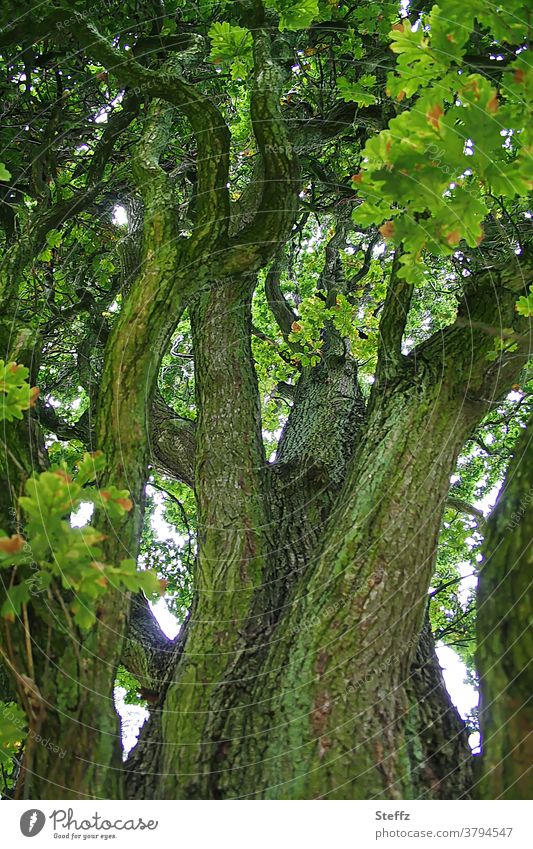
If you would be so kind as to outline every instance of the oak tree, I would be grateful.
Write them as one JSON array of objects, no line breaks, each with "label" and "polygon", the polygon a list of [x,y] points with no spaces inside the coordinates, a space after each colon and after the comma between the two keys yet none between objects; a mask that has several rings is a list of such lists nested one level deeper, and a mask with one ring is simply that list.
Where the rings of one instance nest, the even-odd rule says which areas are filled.
[{"label": "oak tree", "polygon": [[[14,20],[2,1],[0,172],[0,391],[1,769],[4,795],[28,798],[350,798],[527,798],[530,744],[531,570],[531,384],[532,244],[528,195],[532,185],[530,18],[527,3],[511,0],[502,8],[477,0],[335,2],[331,0],[105,0],[47,0],[37,6],[21,0]],[[478,726],[475,714],[464,722],[448,695],[434,644],[453,646],[481,691],[482,756],[472,756],[467,735]],[[150,714],[125,761],[113,691],[119,685]],[[180,625],[176,639],[167,638],[151,610],[158,589]],[[503,479],[514,451],[508,479],[488,524],[481,508]],[[479,573],[479,618],[473,586]],[[78,511],[95,511],[84,526]]]}]

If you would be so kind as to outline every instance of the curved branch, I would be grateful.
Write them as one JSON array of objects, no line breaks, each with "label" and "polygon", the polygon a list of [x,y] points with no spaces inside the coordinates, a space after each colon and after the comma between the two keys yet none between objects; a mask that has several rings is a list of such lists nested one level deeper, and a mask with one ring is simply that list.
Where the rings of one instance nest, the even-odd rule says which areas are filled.
[{"label": "curved branch", "polygon": [[4,32],[0,38],[0,46],[22,42],[34,43],[46,37],[62,38],[66,32],[82,46],[89,56],[101,63],[122,87],[131,89],[132,93],[159,98],[178,107],[188,119],[192,127],[198,150],[198,193],[197,218],[194,238],[197,242],[206,238],[211,241],[226,238],[229,221],[229,203],[228,182],[230,133],[218,108],[194,86],[189,84],[175,73],[167,70],[155,71],[144,67],[135,60],[132,53],[118,50],[81,14],[64,9],[56,9],[43,20],[38,22],[30,16],[25,16],[23,28],[18,25]]},{"label": "curved branch", "polygon": [[364,256],[363,263],[359,271],[348,280],[347,281],[347,293],[353,292],[355,285],[367,275],[369,271],[372,258],[373,250],[379,239],[379,234],[375,234],[370,240]]},{"label": "curved branch", "polygon": [[152,424],[150,441],[154,464],[164,473],[194,488],[194,465],[196,434],[196,423],[178,416],[167,406],[161,398],[157,397],[154,402],[152,409]]},{"label": "curved branch", "polygon": [[145,68],[136,62],[131,55],[116,49],[90,24],[77,14],[72,14],[69,28],[72,35],[91,55],[104,65],[121,86],[139,90],[144,94],[159,98],[178,107],[191,123],[198,149],[197,169],[198,189],[196,240],[206,235],[203,231],[207,228],[209,239],[215,240],[226,235],[229,222],[229,203],[228,182],[230,133],[218,108],[194,86],[190,85],[175,73],[167,70],[155,71]]},{"label": "curved branch", "polygon": [[267,275],[265,283],[265,293],[268,305],[283,335],[286,340],[291,330],[292,323],[297,320],[297,316],[289,305],[283,294],[280,284],[281,271],[279,262],[275,262],[270,269]]},{"label": "curved branch", "polygon": [[[434,363],[436,380],[449,380],[464,400],[464,411],[477,424],[483,411],[496,404],[503,393],[516,381],[521,369],[531,355],[533,344],[533,332],[531,321],[518,316],[515,309],[516,297],[524,288],[524,281],[530,279],[532,268],[529,260],[521,262],[517,258],[507,267],[486,269],[471,278],[459,307],[456,321],[442,331],[438,331],[411,351],[406,360],[416,367],[430,361]],[[492,360],[495,340],[486,331],[487,326],[493,326],[496,317],[502,327],[515,331],[511,347]]]},{"label": "curved branch", "polygon": [[173,658],[175,642],[165,635],[150,608],[148,601],[141,592],[132,598],[126,626],[126,633],[122,653],[120,660],[123,666],[136,677],[141,686],[141,696],[147,700],[149,704],[156,701],[161,691],[168,667]]},{"label": "curved branch", "polygon": [[446,507],[455,510],[464,514],[472,516],[481,530],[486,525],[486,519],[483,511],[466,501],[449,494],[446,501]]}]

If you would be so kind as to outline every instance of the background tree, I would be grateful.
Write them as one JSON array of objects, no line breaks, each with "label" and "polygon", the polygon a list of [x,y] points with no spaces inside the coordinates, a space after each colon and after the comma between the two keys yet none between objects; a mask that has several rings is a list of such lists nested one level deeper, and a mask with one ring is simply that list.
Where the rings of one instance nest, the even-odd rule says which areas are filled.
[{"label": "background tree", "polygon": [[[474,780],[467,729],[450,700],[435,652],[435,638],[455,647],[486,694],[482,728],[508,728],[508,741],[523,739],[523,718],[513,707],[516,666],[502,667],[503,683],[493,677],[494,634],[502,615],[516,624],[515,611],[491,605],[500,567],[497,553],[487,568],[476,669],[475,594],[459,590],[465,574],[477,574],[485,518],[476,504],[500,482],[530,409],[531,251],[527,194],[531,187],[529,16],[519,1],[497,10],[482,4],[333,3],[328,0],[174,3],[43,3],[36,12],[28,6],[0,32],[4,101],[1,135],[1,357],[26,367],[40,400],[3,423],[0,510],[3,540],[2,674],[7,758],[3,767],[7,792],[32,798],[317,798],[457,798],[524,794],[524,774],[493,769],[491,782]],[[53,526],[44,519],[54,496],[65,539],[68,514],[87,499],[97,507],[89,529],[78,536],[90,554],[58,562]],[[138,744],[123,765],[113,688],[117,681],[151,710]],[[174,641],[165,637],[149,608],[146,566],[155,568],[181,631]],[[27,589],[42,558],[28,511],[34,497],[50,575],[44,592]],[[490,730],[483,759],[494,766],[510,749]],[[156,537],[153,520],[162,513],[176,534],[166,543]],[[532,606],[527,581],[518,568],[524,617]],[[55,741],[65,756],[35,742],[38,736]],[[513,663],[524,656],[521,630]],[[517,567],[509,563],[511,594]]]}]

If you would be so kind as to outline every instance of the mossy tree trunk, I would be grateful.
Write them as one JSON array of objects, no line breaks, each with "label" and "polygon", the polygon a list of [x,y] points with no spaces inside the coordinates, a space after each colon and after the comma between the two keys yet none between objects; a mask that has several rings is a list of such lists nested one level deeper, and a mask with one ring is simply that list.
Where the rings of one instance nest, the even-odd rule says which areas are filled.
[{"label": "mossy tree trunk", "polygon": [[[200,514],[214,523],[201,532],[197,595],[175,671],[130,763],[130,795],[170,798],[419,798],[465,798],[471,793],[471,763],[465,729],[446,693],[425,615],[428,589],[433,572],[439,528],[452,472],[464,441],[527,358],[526,350],[491,367],[486,357],[494,342],[480,329],[493,308],[494,274],[473,281],[454,324],[404,356],[400,344],[409,307],[410,290],[392,274],[383,315],[377,379],[366,411],[356,388],[357,376],[341,355],[324,364],[323,406],[314,379],[302,384],[275,464],[259,475],[260,450],[255,445],[257,394],[243,333],[247,295],[235,302],[236,289],[210,300],[209,318],[193,318],[198,374],[199,426],[196,479]],[[512,325],[515,299],[513,278],[508,273],[497,278],[499,308]],[[325,410],[334,406],[333,371],[342,370],[345,380],[336,383],[344,411],[328,418]],[[345,450],[346,468],[341,474],[333,461],[336,438]],[[233,370],[233,380],[212,378],[223,363]],[[253,567],[253,581],[244,581],[242,555],[248,545],[245,561]],[[244,437],[242,413],[249,420]],[[212,446],[206,466],[205,445]],[[255,530],[250,544],[250,519]]]},{"label": "mossy tree trunk", "polygon": [[533,760],[533,702],[531,690],[531,666],[533,654],[532,597],[531,585],[533,569],[533,420],[531,418],[519,441],[500,496],[488,523],[484,546],[485,561],[481,569],[478,593],[477,637],[477,661],[480,678],[480,712],[483,749],[477,794],[482,798],[529,799],[531,795],[531,771]]},{"label": "mossy tree trunk", "polygon": [[[240,305],[248,276],[264,265],[291,233],[298,204],[297,162],[280,116],[278,71],[270,57],[270,38],[258,21],[253,35],[255,68],[250,114],[262,163],[262,182],[257,188],[258,202],[254,215],[235,233],[229,234],[230,217],[228,183],[230,133],[217,107],[169,68],[154,73],[127,59],[80,17],[58,12],[58,22],[66,27],[74,21],[75,38],[115,76],[120,85],[137,88],[153,99],[144,119],[143,136],[131,163],[144,204],[144,226],[139,274],[124,298],[120,315],[107,343],[98,399],[95,446],[105,454],[107,468],[98,483],[128,487],[135,507],[120,524],[111,525],[103,514],[95,520],[107,533],[104,556],[111,563],[137,555],[144,510],[144,491],[148,474],[151,416],[160,361],[186,305],[196,296],[205,301],[197,306],[201,315],[207,315],[210,299],[220,298],[220,289],[227,289],[229,298],[236,284],[235,305],[244,318],[252,292]],[[66,754],[64,758],[48,746],[27,746],[18,793],[37,798],[119,797],[124,794],[120,764],[119,728],[112,697],[117,666],[123,653],[129,606],[129,597],[109,590],[97,609],[97,624],[88,635],[79,634],[69,621],[60,625],[55,610],[38,610],[31,638],[40,646],[43,662],[36,671],[39,694],[39,733],[54,741]],[[197,198],[191,237],[182,237],[171,181],[158,162],[171,130],[168,117],[172,108],[179,108],[190,122],[198,148]],[[257,415],[249,452],[255,456],[252,479],[242,481],[241,505],[246,497],[251,509],[243,551],[235,552],[244,570],[249,569],[250,592],[257,578],[261,557],[249,553],[258,544],[256,528],[262,497],[255,478],[264,474],[257,401],[253,400]],[[210,563],[219,540],[207,531],[202,562]],[[241,334],[246,358],[250,357],[248,324]],[[206,528],[210,528],[210,507],[206,498],[203,516]],[[243,408],[241,435],[245,440],[244,428],[252,409]],[[200,428],[207,446],[210,432]],[[234,544],[230,534],[226,543],[229,551]],[[214,437],[222,451],[221,434]],[[135,641],[130,657],[140,648]]]}]

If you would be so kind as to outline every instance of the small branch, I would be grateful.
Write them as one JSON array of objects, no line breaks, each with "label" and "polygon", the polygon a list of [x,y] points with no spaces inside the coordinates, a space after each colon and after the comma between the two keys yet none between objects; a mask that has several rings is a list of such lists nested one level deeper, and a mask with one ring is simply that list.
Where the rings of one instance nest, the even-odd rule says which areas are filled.
[{"label": "small branch", "polygon": [[130,124],[139,112],[141,101],[137,95],[132,94],[124,98],[121,109],[115,110],[110,116],[103,133],[93,153],[87,172],[87,186],[92,186],[98,184],[102,178],[106,164],[111,154],[116,141],[120,135]]},{"label": "small branch", "polygon": [[482,511],[468,502],[454,496],[449,495],[446,501],[446,507],[450,508],[462,513],[472,516],[475,520],[479,528],[482,529],[486,523],[486,519]]},{"label": "small branch", "polygon": [[355,285],[367,275],[370,268],[373,250],[380,237],[377,232],[371,239],[366,251],[361,269],[347,281],[347,292],[353,292]]},{"label": "small branch", "polygon": [[39,420],[43,427],[56,435],[60,440],[79,440],[86,444],[89,442],[89,429],[87,421],[82,420],[87,417],[83,414],[76,424],[70,424],[59,417],[54,409],[51,405],[45,403],[39,402],[37,408],[37,415]]},{"label": "small branch", "polygon": [[297,316],[290,306],[285,298],[281,289],[280,282],[281,275],[279,263],[275,262],[269,271],[266,278],[265,285],[265,292],[268,304],[271,311],[283,335],[286,340],[291,330],[292,323],[297,320]]},{"label": "small branch", "polygon": [[431,599],[442,592],[450,586],[458,583],[467,578],[475,576],[477,573],[473,572],[467,575],[461,576],[450,580],[440,585],[427,596]]}]

